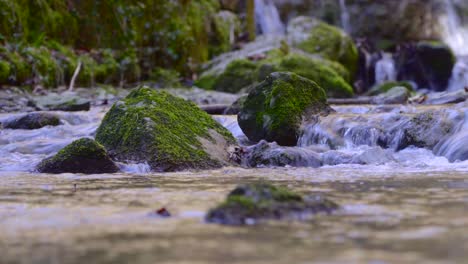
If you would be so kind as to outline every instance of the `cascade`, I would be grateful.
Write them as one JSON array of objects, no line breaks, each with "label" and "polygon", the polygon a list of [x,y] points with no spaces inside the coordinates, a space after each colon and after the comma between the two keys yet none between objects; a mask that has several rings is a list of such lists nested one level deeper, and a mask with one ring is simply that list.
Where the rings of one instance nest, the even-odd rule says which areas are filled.
[{"label": "cascade", "polygon": [[262,34],[267,35],[275,35],[284,34],[285,30],[285,27],[280,18],[278,9],[275,5],[272,0],[255,0],[255,15],[258,26]]},{"label": "cascade", "polygon": [[346,0],[340,0],[341,19],[341,22],[343,30],[347,33],[350,34],[352,30],[351,28],[350,21],[350,15],[348,9],[346,5]]},{"label": "cascade", "polygon": [[392,56],[392,54],[386,53],[382,53],[382,58],[376,63],[375,70],[375,78],[376,84],[381,84],[388,81],[395,81],[396,79],[396,75],[395,62]]}]

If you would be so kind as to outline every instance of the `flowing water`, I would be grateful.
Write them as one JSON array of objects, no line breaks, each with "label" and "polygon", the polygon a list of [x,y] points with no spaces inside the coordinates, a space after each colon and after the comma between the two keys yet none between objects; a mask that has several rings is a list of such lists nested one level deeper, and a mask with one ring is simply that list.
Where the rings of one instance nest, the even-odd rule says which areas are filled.
[{"label": "flowing water", "polygon": [[262,34],[267,35],[282,35],[285,31],[285,27],[280,18],[279,12],[277,8],[272,0],[255,0],[255,15],[258,26]]},{"label": "flowing water", "polygon": [[[339,152],[362,156],[366,163],[351,163],[343,162],[318,168],[242,168],[228,167],[217,170],[170,173],[150,173],[144,164],[129,165],[119,164],[124,172],[110,175],[40,174],[30,172],[41,159],[54,153],[74,139],[85,136],[92,137],[106,110],[98,107],[87,113],[57,113],[63,121],[63,125],[35,130],[0,130],[0,263],[154,263],[425,263],[466,263],[468,256],[468,161],[451,162],[442,154],[437,156],[432,150],[412,147],[398,151],[392,148],[382,148],[376,143],[379,132],[372,129],[375,124],[382,124],[388,128],[402,124],[392,119],[398,115],[411,115],[428,111],[441,111],[444,118],[453,121],[454,129],[446,136],[455,140],[448,145],[467,144],[467,106],[461,104],[450,106],[334,106],[337,113],[321,119],[317,125],[306,129],[299,148],[313,147],[322,148],[321,155],[341,158]],[[231,227],[208,224],[203,221],[206,211],[223,200],[226,195],[236,184],[266,179],[308,194],[323,193],[341,205],[341,209],[331,215],[319,215],[307,222],[270,222],[259,226]],[[233,116],[216,117],[243,142],[247,142]],[[167,208],[172,216],[168,218],[159,217],[154,211],[163,207]],[[0,114],[0,121],[16,116]],[[321,145],[312,144],[315,137]]]}]

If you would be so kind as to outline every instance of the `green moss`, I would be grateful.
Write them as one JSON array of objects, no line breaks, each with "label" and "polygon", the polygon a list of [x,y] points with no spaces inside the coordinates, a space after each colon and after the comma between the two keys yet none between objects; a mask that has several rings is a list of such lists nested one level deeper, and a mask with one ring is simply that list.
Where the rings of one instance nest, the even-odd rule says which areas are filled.
[{"label": "green moss", "polygon": [[38,78],[39,83],[40,83],[47,87],[58,87],[58,80],[63,76],[63,72],[57,63],[48,49],[44,47],[36,48],[28,47],[22,50],[22,54],[29,64],[31,65],[32,69],[33,78]]},{"label": "green moss", "polygon": [[299,48],[307,52],[321,55],[325,58],[331,60],[341,63],[349,72],[353,76],[356,74],[358,65],[358,52],[353,40],[338,28],[321,22],[312,28],[308,39],[303,42],[298,44]]},{"label": "green moss", "polygon": [[37,169],[39,172],[50,173],[61,173],[65,172],[76,173],[85,173],[89,174],[94,173],[108,173],[117,172],[118,168],[110,159],[104,147],[93,140],[88,138],[83,138],[73,142],[62,149],[54,156],[44,160],[38,164]]},{"label": "green moss", "polygon": [[98,159],[102,158],[107,157],[107,153],[103,146],[99,144],[93,140],[88,138],[83,138],[78,140],[74,141],[69,145],[62,149],[54,156],[53,161],[58,161],[77,157],[92,158]]},{"label": "green moss", "polygon": [[17,51],[13,51],[9,49],[5,48],[0,51],[0,56],[10,64],[10,78],[14,84],[20,85],[26,82],[31,77],[32,73],[32,68],[28,61],[20,55]]},{"label": "green moss", "polygon": [[386,82],[384,83],[376,86],[367,92],[368,95],[376,95],[385,93],[389,91],[393,88],[398,86],[405,87],[408,91],[412,92],[413,90],[411,83],[407,82]]},{"label": "green moss", "polygon": [[153,170],[160,171],[167,171],[191,168],[205,168],[216,167],[220,165],[218,161],[210,158],[203,148],[199,138],[214,140],[210,135],[210,130],[214,130],[230,143],[235,143],[234,139],[230,133],[207,114],[198,108],[195,104],[173,96],[163,91],[156,91],[146,87],[142,87],[132,91],[123,101],[116,103],[106,115],[97,132],[96,140],[107,148],[117,158],[124,161],[148,162]]},{"label": "green moss", "polygon": [[250,140],[257,141],[264,139],[268,141],[275,141],[281,145],[293,146],[296,145],[300,130],[301,121],[303,116],[309,116],[328,109],[326,102],[326,95],[324,90],[314,82],[293,73],[276,72],[270,75],[250,92],[238,116],[239,124],[243,131]]},{"label": "green moss", "polygon": [[11,69],[10,65],[7,61],[1,60],[0,61],[0,84],[6,84],[10,75]]},{"label": "green moss", "polygon": [[202,88],[208,90],[213,90],[213,88],[217,80],[218,76],[214,74],[203,74],[199,79],[195,81],[194,85],[197,87]]},{"label": "green moss", "polygon": [[240,60],[235,60],[228,64],[224,72],[218,77],[214,83],[213,88],[214,90],[233,93],[239,92],[243,88],[247,86],[252,85],[257,79],[255,75],[258,65],[251,61],[244,59],[238,59]]},{"label": "green moss", "polygon": [[221,205],[221,207],[238,206],[248,210],[253,210],[267,207],[272,205],[272,203],[302,202],[302,196],[284,187],[276,186],[269,183],[264,182],[260,182],[251,184],[239,186],[230,193],[227,198],[224,204]]}]

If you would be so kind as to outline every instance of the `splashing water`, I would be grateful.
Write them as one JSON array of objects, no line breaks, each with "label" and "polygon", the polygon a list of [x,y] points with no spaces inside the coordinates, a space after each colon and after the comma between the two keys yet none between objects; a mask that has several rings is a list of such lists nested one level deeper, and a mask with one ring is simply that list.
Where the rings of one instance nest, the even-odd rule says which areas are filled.
[{"label": "splashing water", "polygon": [[441,17],[442,23],[444,27],[443,34],[443,38],[445,42],[452,48],[457,55],[461,56],[468,55],[468,28],[464,27],[454,5],[453,0],[444,0],[446,15]]},{"label": "splashing water", "polygon": [[257,23],[260,29],[262,34],[267,35],[280,35],[285,33],[285,27],[280,19],[279,12],[272,0],[255,0],[255,15]]}]

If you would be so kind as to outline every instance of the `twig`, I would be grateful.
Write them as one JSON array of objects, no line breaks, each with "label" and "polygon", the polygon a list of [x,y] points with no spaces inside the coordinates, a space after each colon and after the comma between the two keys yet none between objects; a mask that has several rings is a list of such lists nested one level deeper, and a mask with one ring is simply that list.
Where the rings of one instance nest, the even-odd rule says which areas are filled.
[{"label": "twig", "polygon": [[68,90],[71,91],[73,90],[75,83],[77,77],[80,71],[82,66],[82,62],[80,61],[79,61],[77,66],[75,70],[71,80],[70,83]]}]

